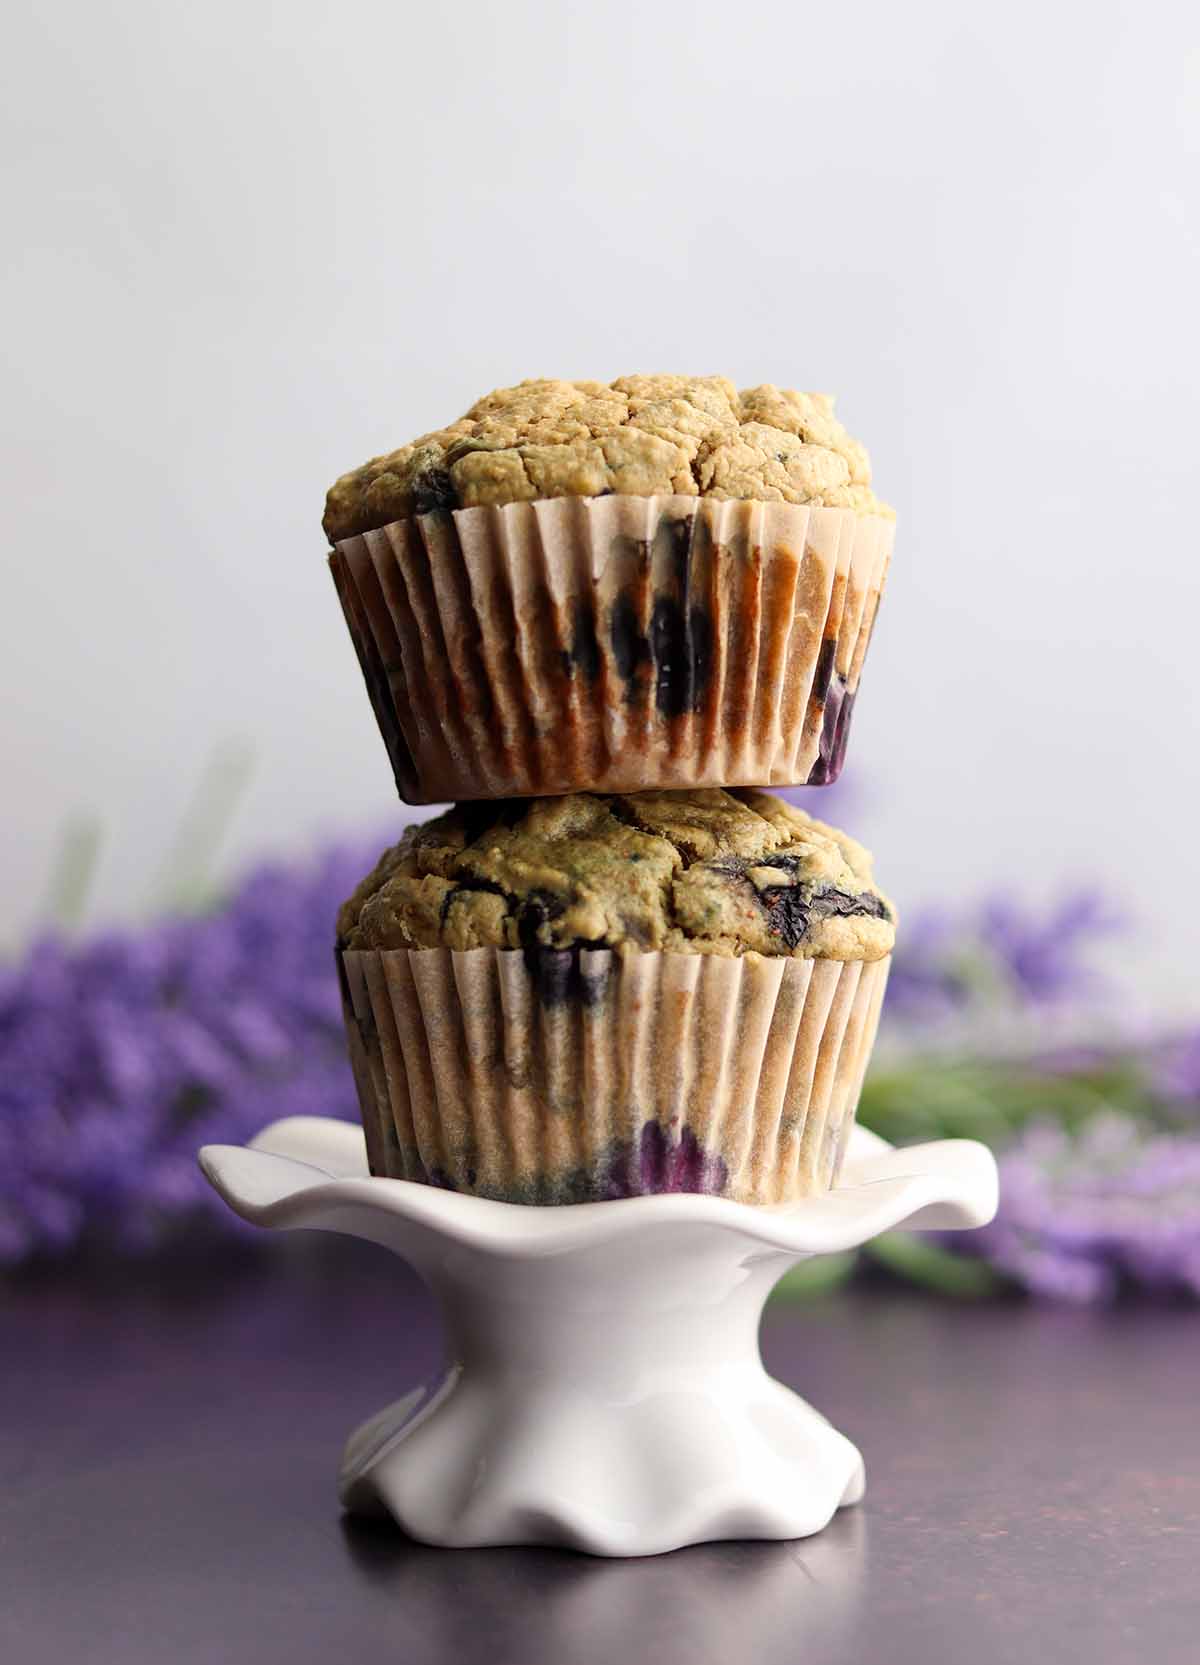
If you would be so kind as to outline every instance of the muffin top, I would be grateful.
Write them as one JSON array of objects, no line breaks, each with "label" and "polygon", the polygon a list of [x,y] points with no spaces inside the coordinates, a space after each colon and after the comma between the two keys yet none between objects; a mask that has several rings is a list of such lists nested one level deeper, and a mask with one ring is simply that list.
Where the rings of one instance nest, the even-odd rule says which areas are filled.
[{"label": "muffin top", "polygon": [[835,419],[831,396],[761,386],[739,392],[726,378],[648,375],[623,377],[611,383],[536,379],[490,393],[453,425],[425,435],[342,476],[328,492],[323,526],[331,543],[425,512],[569,496],[674,494],[823,505],[891,515],[872,493],[868,453]]},{"label": "muffin top", "polygon": [[777,797],[750,789],[591,795],[466,804],[406,831],[341,909],[338,922],[340,947],[359,949],[446,947],[656,950],[736,956],[744,953],[868,961],[884,957],[894,945],[894,912],[871,878],[871,857],[858,843]]}]

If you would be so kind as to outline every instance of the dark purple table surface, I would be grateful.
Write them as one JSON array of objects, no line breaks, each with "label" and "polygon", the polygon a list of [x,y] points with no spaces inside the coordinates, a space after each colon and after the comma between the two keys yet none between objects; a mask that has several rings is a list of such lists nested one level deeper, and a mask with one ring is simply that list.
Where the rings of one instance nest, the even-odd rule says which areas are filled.
[{"label": "dark purple table surface", "polygon": [[440,1342],[428,1297],[399,1263],[363,1245],[299,1238],[274,1244],[256,1264],[102,1279],[42,1279],[0,1291],[0,1656],[7,1665],[226,1662],[388,1661],[567,1665],[767,1661],[1088,1665],[1135,1661],[1167,1665],[1200,1660],[1200,1317],[1185,1310],[1140,1308],[1099,1315],[1018,1305],[951,1305],[884,1287],[769,1309],[762,1342],[769,1367],[832,1416],[866,1453],[868,1498],[817,1537],[791,1544],[717,1544],[635,1562],[607,1562],[555,1550],[438,1551],[413,1544],[391,1526],[344,1520],[333,1497],[340,1443],[355,1423],[436,1368]]}]

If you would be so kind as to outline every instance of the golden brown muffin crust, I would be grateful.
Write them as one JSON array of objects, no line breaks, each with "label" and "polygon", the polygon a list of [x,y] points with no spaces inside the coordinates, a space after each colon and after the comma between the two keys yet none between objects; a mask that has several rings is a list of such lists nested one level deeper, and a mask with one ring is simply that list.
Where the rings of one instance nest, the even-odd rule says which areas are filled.
[{"label": "golden brown muffin crust", "polygon": [[535,379],[485,395],[463,418],[343,475],[328,492],[323,527],[333,543],[415,513],[570,496],[679,494],[821,505],[891,515],[873,494],[868,453],[836,420],[832,397],[763,385],[740,392],[723,377],[645,375],[623,377],[611,383]]},{"label": "golden brown muffin crust", "polygon": [[338,923],[340,946],[363,949],[445,947],[662,949],[688,953],[788,955],[866,961],[883,958],[894,946],[894,910],[872,881],[870,855],[857,843],[781,799],[755,790],[713,790],[599,796],[593,794],[463,806],[407,831],[341,909]]}]

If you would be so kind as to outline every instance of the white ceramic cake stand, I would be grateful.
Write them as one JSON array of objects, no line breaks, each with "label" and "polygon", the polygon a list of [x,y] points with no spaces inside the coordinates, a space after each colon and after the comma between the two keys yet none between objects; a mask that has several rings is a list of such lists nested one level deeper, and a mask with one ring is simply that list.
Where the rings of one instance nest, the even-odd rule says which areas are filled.
[{"label": "white ceramic cake stand", "polygon": [[277,1121],[246,1147],[208,1146],[199,1155],[204,1172],[225,1201],[246,1220],[274,1229],[315,1228],[354,1235],[398,1252],[419,1271],[443,1305],[450,1358],[441,1380],[408,1394],[359,1427],[346,1444],[339,1481],[340,1500],[351,1512],[390,1513],[412,1537],[436,1545],[560,1544],[607,1556],[647,1555],[718,1538],[790,1539],[812,1534],[864,1493],[864,1466],[857,1448],[802,1399],[765,1373],[756,1339],[764,1303],[777,1278],[803,1257],[850,1249],[889,1229],[972,1228],[991,1219],[997,1200],[996,1166],[985,1146],[957,1139],[898,1150],[856,1128],[839,1185],[829,1194],[790,1205],[757,1208],[706,1195],[676,1194],[555,1207],[516,1206],[369,1174],[361,1131],[334,1119],[299,1117]]}]

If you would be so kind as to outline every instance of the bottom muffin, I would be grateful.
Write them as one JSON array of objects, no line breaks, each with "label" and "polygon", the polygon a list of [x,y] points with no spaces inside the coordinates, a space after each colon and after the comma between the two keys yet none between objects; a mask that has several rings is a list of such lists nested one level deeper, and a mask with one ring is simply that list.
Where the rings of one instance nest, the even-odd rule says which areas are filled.
[{"label": "bottom muffin", "polygon": [[765,792],[706,790],[468,804],[405,832],[340,911],[339,954],[348,1036],[372,1172],[520,1203],[557,1204],[672,1191],[702,1191],[756,1204],[786,1201],[828,1189],[836,1180],[876,1029],[894,935],[894,910],[872,881],[869,855],[851,839]]}]

